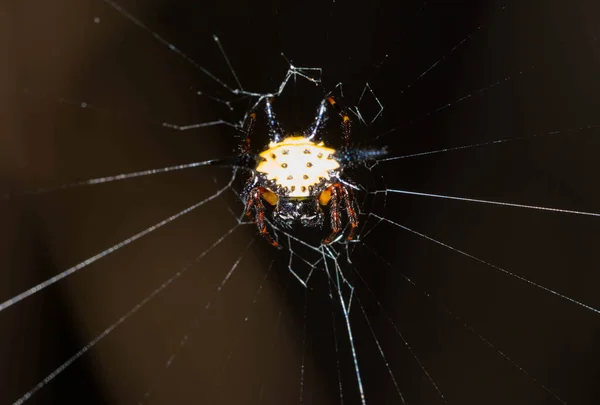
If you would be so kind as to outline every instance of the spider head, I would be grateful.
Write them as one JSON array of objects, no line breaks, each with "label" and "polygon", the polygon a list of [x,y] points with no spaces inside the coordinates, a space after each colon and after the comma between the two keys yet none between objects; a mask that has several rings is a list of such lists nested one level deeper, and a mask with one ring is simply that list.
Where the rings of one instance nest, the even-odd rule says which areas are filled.
[{"label": "spider head", "polygon": [[273,217],[275,221],[283,226],[290,228],[294,223],[298,222],[305,227],[321,227],[323,223],[324,215],[322,210],[316,198],[311,197],[309,198],[280,198],[273,212]]}]

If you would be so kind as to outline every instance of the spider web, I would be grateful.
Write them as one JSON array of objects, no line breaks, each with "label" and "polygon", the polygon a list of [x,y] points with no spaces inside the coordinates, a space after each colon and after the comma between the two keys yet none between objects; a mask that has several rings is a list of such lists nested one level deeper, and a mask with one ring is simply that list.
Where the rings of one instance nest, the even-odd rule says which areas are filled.
[{"label": "spider web", "polygon": [[[593,384],[599,378],[596,344],[600,303],[595,292],[599,210],[594,153],[599,149],[597,29],[590,19],[592,6],[496,2],[484,6],[474,2],[414,2],[403,4],[320,3],[303,5],[222,3],[209,5],[100,0],[66,1],[50,4],[7,3],[15,42],[2,45],[13,57],[7,67],[16,79],[4,128],[2,216],[5,231],[0,303],[2,403],[206,403],[211,404],[594,403],[598,396]],[[279,96],[273,105],[284,128],[299,132],[311,124],[325,90],[343,97],[353,115],[353,144],[389,148],[390,154],[350,173],[361,206],[359,240],[323,246],[318,243],[327,231],[273,229],[285,248],[278,252],[258,237],[255,225],[243,218],[238,194],[245,175],[239,169],[211,165],[236,150],[243,117],[266,97]],[[340,142],[339,121],[333,111],[322,135],[327,142]],[[267,144],[266,131],[259,126],[251,142],[255,150]]]}]

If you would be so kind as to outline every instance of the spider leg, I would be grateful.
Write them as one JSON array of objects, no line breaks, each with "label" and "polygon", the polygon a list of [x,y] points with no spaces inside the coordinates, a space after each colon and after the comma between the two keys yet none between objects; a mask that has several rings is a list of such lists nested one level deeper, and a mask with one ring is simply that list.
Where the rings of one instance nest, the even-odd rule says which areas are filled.
[{"label": "spider leg", "polygon": [[333,96],[327,96],[327,100],[330,104],[332,106],[337,110],[342,120],[342,132],[344,141],[347,147],[350,141],[351,131],[351,126],[352,122],[348,113],[347,109],[339,106],[339,105]]},{"label": "spider leg", "polygon": [[283,247],[276,241],[274,240],[267,230],[265,220],[265,207],[262,200],[263,195],[270,192],[266,189],[259,186],[250,190],[246,203],[245,212],[248,217],[252,218],[252,210],[254,210],[254,219],[261,236],[273,246],[279,248]]},{"label": "spider leg", "polygon": [[309,130],[309,133],[304,136],[309,140],[311,140],[314,142],[318,142],[320,139],[319,133],[323,126],[326,120],[326,99],[323,99],[320,104],[318,109],[317,114],[313,123]]},{"label": "spider leg", "polygon": [[[279,142],[283,137],[283,131],[275,116],[272,106],[272,99],[266,98],[265,101],[265,111],[269,128],[269,134],[272,141]],[[242,131],[244,137],[244,141],[240,146],[241,152],[245,154],[250,153],[250,141],[256,122],[257,113],[253,110],[248,116],[244,124]]]},{"label": "spider leg", "polygon": [[245,154],[251,153],[250,152],[251,136],[253,132],[256,121],[256,114],[253,110],[249,115],[244,125],[242,132],[244,135],[244,140],[240,148],[242,153]]},{"label": "spider leg", "polygon": [[341,217],[340,200],[339,202],[340,193],[339,188],[343,186],[338,183],[332,185],[328,188],[328,192],[331,193],[331,199],[329,200],[331,228],[332,230],[329,236],[325,240],[324,238],[323,244],[329,244],[336,239],[342,228]]},{"label": "spider leg", "polygon": [[352,191],[342,184],[340,183],[334,183],[324,191],[330,195],[329,200],[331,225],[332,233],[322,242],[325,244],[330,244],[342,230],[342,208],[341,206],[342,202],[347,214],[351,228],[347,237],[347,240],[353,240],[358,223],[358,215],[354,207],[354,197]]},{"label": "spider leg", "polygon": [[272,108],[271,99],[266,98],[265,105],[265,109],[269,128],[269,132],[271,141],[276,142],[280,142],[283,138],[283,131],[279,123],[276,119],[275,114]]},{"label": "spider leg", "polygon": [[354,196],[351,189],[345,186],[341,186],[345,206],[351,227],[346,240],[353,240],[356,230],[358,226],[358,215],[354,207]]}]

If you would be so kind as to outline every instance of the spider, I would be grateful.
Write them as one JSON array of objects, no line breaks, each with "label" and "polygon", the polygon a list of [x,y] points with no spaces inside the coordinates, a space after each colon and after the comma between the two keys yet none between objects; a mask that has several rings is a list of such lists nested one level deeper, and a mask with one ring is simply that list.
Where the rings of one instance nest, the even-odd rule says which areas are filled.
[{"label": "spider", "polygon": [[[351,128],[351,120],[346,110],[340,107],[333,96],[327,96],[321,101],[314,123],[306,133],[302,134],[285,135],[275,117],[270,99],[266,99],[265,111],[271,140],[267,149],[253,157],[250,151],[250,140],[256,121],[256,112],[252,111],[249,115],[243,129],[244,141],[241,146],[242,157],[253,174],[248,180],[242,196],[245,206],[245,214],[254,220],[261,235],[274,247],[281,248],[280,244],[271,236],[266,226],[266,213],[265,202],[273,207],[272,217],[275,223],[287,228],[298,222],[303,226],[321,228],[324,222],[323,206],[329,206],[329,210],[331,233],[323,240],[323,244],[329,244],[336,240],[342,230],[342,217],[345,210],[350,227],[347,238],[352,241],[359,223],[355,200],[350,183],[343,180],[342,175],[345,168],[354,163],[370,159],[386,153],[386,149],[358,149],[349,147]],[[316,140],[326,118],[327,103],[338,110],[341,120],[342,133],[345,146],[338,150],[326,147],[324,142]]]}]

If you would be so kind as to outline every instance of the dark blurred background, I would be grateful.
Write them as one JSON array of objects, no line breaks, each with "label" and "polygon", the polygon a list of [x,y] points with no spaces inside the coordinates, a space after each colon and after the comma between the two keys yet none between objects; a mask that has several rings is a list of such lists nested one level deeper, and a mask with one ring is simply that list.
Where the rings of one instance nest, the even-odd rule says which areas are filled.
[{"label": "dark blurred background", "polygon": [[[387,162],[356,173],[354,179],[372,190],[399,189],[600,213],[596,153],[600,151],[599,128],[600,8],[596,2],[440,1],[369,2],[119,1],[119,5],[151,31],[147,31],[102,0],[6,1],[0,7],[0,72],[0,195],[11,194],[1,202],[0,298],[2,302],[211,195],[228,183],[230,168],[199,168],[62,191],[14,197],[32,190],[98,177],[230,156],[240,139],[235,129],[225,125],[179,132],[161,126],[162,122],[183,125],[222,119],[239,122],[250,102],[232,95],[198,68],[153,37],[154,32],[233,88],[236,82],[211,35],[217,34],[245,90],[260,92],[275,90],[289,68],[281,53],[295,65],[323,68],[320,88],[300,78],[289,85],[275,108],[284,128],[299,130],[310,124],[323,93],[342,81],[346,104],[355,105],[367,81],[385,108],[373,125],[354,124],[354,143],[389,147],[393,157],[520,136],[523,140]],[[0,313],[0,403],[13,403],[181,269],[183,274],[35,394],[27,403],[284,404],[340,404],[340,379],[344,404],[360,403],[346,330],[339,304],[330,298],[321,264],[306,290],[289,275],[287,251],[277,252],[257,237],[253,225],[241,226],[197,262],[185,267],[235,226],[242,209],[230,189],[221,196]],[[387,193],[368,200],[365,209],[569,297],[564,298],[386,222],[366,221],[363,227],[372,231],[352,247],[352,264],[340,256],[341,268],[356,287],[351,316],[367,404],[401,404],[391,373],[409,404],[512,404],[597,403],[599,314],[597,250],[599,225],[598,218]],[[378,109],[367,94],[358,107],[372,118]],[[437,386],[433,386],[399,335],[399,330]],[[334,113],[325,139],[338,137]],[[221,290],[217,290],[232,267],[236,269]],[[294,262],[302,272],[303,250]],[[212,98],[232,101],[233,110]],[[382,346],[389,369],[382,360],[377,345]]]}]

